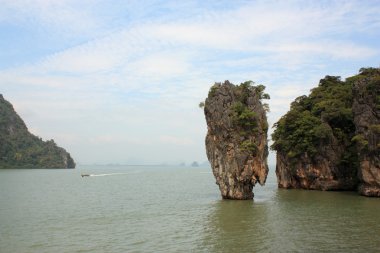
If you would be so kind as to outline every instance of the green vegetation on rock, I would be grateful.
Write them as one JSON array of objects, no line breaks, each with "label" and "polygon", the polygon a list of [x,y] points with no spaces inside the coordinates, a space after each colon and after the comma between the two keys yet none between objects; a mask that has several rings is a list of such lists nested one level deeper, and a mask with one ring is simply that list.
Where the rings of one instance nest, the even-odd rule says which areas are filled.
[{"label": "green vegetation on rock", "polygon": [[[278,122],[274,124],[275,130],[272,136],[273,143],[271,149],[276,150],[292,166],[301,161],[318,165],[322,161],[327,161],[330,165],[334,174],[339,179],[339,175],[346,174],[346,178],[354,177],[359,166],[359,161],[365,159],[366,154],[376,155],[380,153],[380,145],[379,141],[380,125],[378,120],[380,105],[380,70],[376,68],[361,68],[358,75],[350,77],[343,81],[337,76],[327,76],[320,80],[318,87],[314,88],[308,96],[300,96],[292,103],[290,109]],[[359,158],[360,153],[363,158]]]},{"label": "green vegetation on rock", "polygon": [[[264,99],[270,99],[269,94],[263,92],[267,88],[263,85],[259,85],[255,86],[253,81],[246,81],[237,86],[237,102],[233,103],[231,107],[232,112],[232,121],[235,126],[239,131],[240,136],[245,139],[240,145],[240,150],[245,151],[254,154],[256,153],[257,147],[254,141],[250,140],[251,135],[258,133],[258,123],[259,121],[255,112],[247,106],[248,101],[247,100],[252,92],[257,95],[260,101]],[[268,129],[267,121],[261,121],[261,128],[266,134]],[[263,104],[263,107],[266,112],[269,110],[268,104]]]},{"label": "green vegetation on rock", "polygon": [[253,142],[250,140],[247,140],[243,141],[240,145],[240,149],[243,151],[247,151],[251,153],[255,154],[257,150],[257,145]]},{"label": "green vegetation on rock", "polygon": [[273,143],[271,147],[272,149],[286,154],[289,160],[295,160],[305,155],[313,160],[316,156],[321,154],[321,150],[326,145],[332,146],[333,145],[345,147],[346,151],[341,158],[342,165],[348,165],[347,163],[358,164],[357,152],[351,140],[354,136],[355,132],[355,126],[353,122],[352,105],[352,83],[341,81],[340,77],[332,76],[327,76],[320,80],[319,86],[311,90],[310,96],[299,96],[291,105],[290,111],[286,114],[274,125],[276,129],[272,135]]},{"label": "green vegetation on rock", "polygon": [[372,124],[374,125],[370,125],[369,128],[370,130],[376,134],[380,134],[380,124]]},{"label": "green vegetation on rock", "polygon": [[239,101],[232,105],[233,116],[233,120],[234,124],[243,128],[243,129],[253,131],[255,128],[257,124],[256,120],[256,116],[255,112],[252,111],[247,108],[248,107],[241,102]]},{"label": "green vegetation on rock", "polygon": [[362,134],[358,134],[354,136],[351,140],[357,144],[359,151],[362,151],[368,149],[368,142]]},{"label": "green vegetation on rock", "polygon": [[212,97],[216,94],[216,90],[219,88],[216,86],[216,84],[212,86],[209,91],[208,96],[208,97]]},{"label": "green vegetation on rock", "polygon": [[53,140],[45,141],[29,132],[25,124],[13,109],[13,106],[0,95],[0,168],[74,168],[75,164],[69,153],[67,153],[64,149],[57,146]]}]

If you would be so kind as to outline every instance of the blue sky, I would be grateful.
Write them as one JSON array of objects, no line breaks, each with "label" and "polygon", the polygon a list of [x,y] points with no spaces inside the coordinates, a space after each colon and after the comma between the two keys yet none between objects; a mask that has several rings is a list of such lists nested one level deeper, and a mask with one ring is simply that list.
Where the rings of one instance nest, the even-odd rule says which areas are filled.
[{"label": "blue sky", "polygon": [[[198,103],[206,98],[209,87],[215,82],[229,80],[237,84],[248,79],[267,86],[267,92],[271,94],[269,120],[271,125],[289,109],[290,102],[298,96],[305,94],[326,75],[338,75],[344,78],[355,74],[362,66],[380,67],[380,1],[152,1],[94,1],[0,0],[0,92],[12,103],[31,131],[45,139],[53,139],[69,151],[78,163],[111,163],[148,164],[206,161],[204,142],[207,129],[202,110],[198,108]],[[270,163],[274,163],[274,154],[270,153]]]}]

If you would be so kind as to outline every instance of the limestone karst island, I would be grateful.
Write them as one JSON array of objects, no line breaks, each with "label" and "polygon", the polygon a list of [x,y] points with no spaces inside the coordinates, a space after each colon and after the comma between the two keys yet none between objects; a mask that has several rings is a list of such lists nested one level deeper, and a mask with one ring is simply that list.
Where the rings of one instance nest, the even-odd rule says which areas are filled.
[{"label": "limestone karst island", "polygon": [[[279,188],[295,188],[311,190],[343,190],[358,191],[361,195],[380,198],[380,68],[361,68],[358,75],[350,77],[343,81],[337,76],[327,76],[319,81],[319,85],[311,91],[310,95],[297,97],[289,110],[274,126],[272,150],[277,151],[276,175]],[[256,183],[264,185],[268,173],[267,158],[268,153],[267,140],[268,123],[266,118],[267,104],[262,104],[262,99],[268,99],[269,95],[264,92],[265,87],[261,85],[256,86],[250,81],[235,86],[227,81],[223,83],[217,83],[211,87],[206,102],[202,103],[208,128],[206,139],[206,152],[222,196],[228,199],[253,199],[252,190]]]},{"label": "limestone karst island", "polygon": [[254,86],[252,81],[247,81],[237,86],[226,81],[223,83],[217,83],[211,87],[210,91],[204,105],[204,111],[208,128],[206,139],[206,144],[207,156],[211,164],[212,170],[215,177],[223,198],[230,199],[253,199],[253,194],[252,190],[256,183],[264,185],[267,177],[268,171],[267,159],[268,153],[267,136],[268,124],[266,116],[266,112],[268,105],[262,103],[262,99],[269,99],[269,95],[264,92],[265,87],[262,85]]},{"label": "limestone karst island", "polygon": [[357,190],[362,195],[380,197],[380,68],[362,68],[358,75],[350,77],[343,81],[338,76],[327,76],[320,80],[318,87],[312,89],[310,95],[298,97],[291,105],[290,111],[275,124],[276,128],[272,136],[273,144],[271,148],[277,152],[277,162],[276,171],[279,188],[296,188],[320,190]]},{"label": "limestone karst island", "polygon": [[53,140],[45,141],[29,132],[27,127],[24,122],[15,111],[11,103],[10,103],[4,99],[3,95],[0,94],[0,168],[75,168],[75,162],[66,150],[57,146]]}]

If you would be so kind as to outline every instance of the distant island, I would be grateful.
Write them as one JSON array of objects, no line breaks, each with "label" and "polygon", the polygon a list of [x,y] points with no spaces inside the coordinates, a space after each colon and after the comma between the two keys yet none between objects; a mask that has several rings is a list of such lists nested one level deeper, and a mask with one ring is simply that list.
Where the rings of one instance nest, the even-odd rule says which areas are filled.
[{"label": "distant island", "polygon": [[198,162],[194,161],[195,162],[192,162],[191,166],[194,167],[199,167],[199,166]]},{"label": "distant island", "polygon": [[11,103],[4,99],[3,95],[0,93],[0,169],[9,168],[75,168],[75,162],[66,150],[57,146],[54,140],[44,141],[40,138],[30,133],[25,123],[15,111]]}]

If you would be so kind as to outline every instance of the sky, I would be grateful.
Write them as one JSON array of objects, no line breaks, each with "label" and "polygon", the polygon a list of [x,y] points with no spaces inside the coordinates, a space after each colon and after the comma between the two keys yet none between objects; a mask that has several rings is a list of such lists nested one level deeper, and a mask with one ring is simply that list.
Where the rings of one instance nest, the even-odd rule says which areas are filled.
[{"label": "sky", "polygon": [[[265,85],[271,97],[268,118],[271,126],[289,109],[290,103],[298,96],[306,94],[326,75],[346,77],[355,75],[361,67],[380,67],[380,0],[343,1],[270,1],[225,0],[207,1],[156,1],[44,0],[0,0],[0,93],[13,104],[16,110],[26,123],[30,131],[46,140],[54,139],[58,145],[69,151],[78,164],[106,164],[110,163],[129,164],[168,164],[202,162],[207,160],[204,141],[207,129],[203,112],[197,105],[206,98],[210,86],[217,82],[228,80],[236,84],[249,80]],[[275,161],[275,155],[272,151],[268,160],[272,165]]]}]

